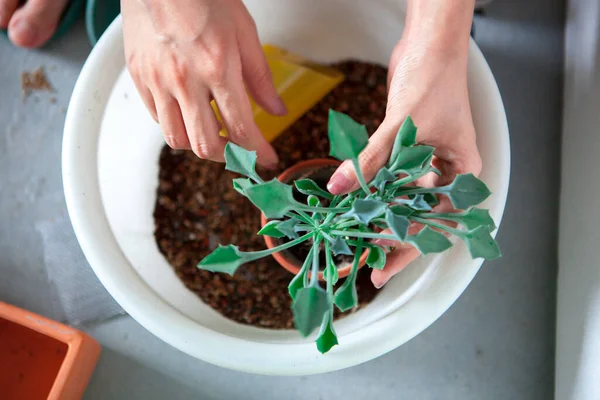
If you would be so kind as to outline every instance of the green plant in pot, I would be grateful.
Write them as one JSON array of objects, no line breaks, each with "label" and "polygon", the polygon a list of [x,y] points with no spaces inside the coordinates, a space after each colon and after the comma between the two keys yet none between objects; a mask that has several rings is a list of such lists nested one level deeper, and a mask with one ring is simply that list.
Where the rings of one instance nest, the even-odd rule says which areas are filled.
[{"label": "green plant in pot", "polygon": [[[459,175],[447,186],[429,188],[414,186],[415,181],[429,173],[440,173],[432,164],[434,147],[416,144],[417,129],[410,117],[405,120],[398,133],[387,165],[380,169],[372,181],[366,181],[358,163],[358,156],[368,143],[367,129],[346,115],[330,110],[329,122],[330,155],[341,161],[352,160],[361,188],[344,196],[333,196],[313,180],[306,178],[295,180],[293,186],[276,179],[264,182],[255,170],[256,154],[229,142],[225,150],[226,169],[246,176],[233,180],[234,189],[249,199],[263,214],[263,226],[258,234],[277,239],[277,246],[271,239],[269,248],[263,251],[243,252],[234,245],[220,246],[199,262],[199,268],[215,272],[234,274],[241,265],[264,257],[288,251],[295,246],[303,246],[308,249],[289,286],[295,326],[305,338],[320,327],[316,341],[317,349],[324,354],[339,343],[333,325],[334,306],[345,312],[357,306],[356,277],[362,258],[370,268],[381,269],[386,265],[386,254],[391,248],[377,244],[373,239],[411,244],[424,254],[445,252],[454,244],[446,236],[454,236],[464,241],[472,257],[490,260],[501,256],[499,247],[490,234],[497,228],[487,210],[472,208],[485,200],[491,194],[486,185],[472,174]],[[447,197],[455,210],[451,212],[435,212],[434,207],[439,204],[439,196]],[[343,267],[346,273],[342,275],[335,261],[341,255],[350,257],[351,265]],[[409,234],[409,226],[420,223],[424,227],[415,234]],[[335,286],[345,274],[344,282]]]}]

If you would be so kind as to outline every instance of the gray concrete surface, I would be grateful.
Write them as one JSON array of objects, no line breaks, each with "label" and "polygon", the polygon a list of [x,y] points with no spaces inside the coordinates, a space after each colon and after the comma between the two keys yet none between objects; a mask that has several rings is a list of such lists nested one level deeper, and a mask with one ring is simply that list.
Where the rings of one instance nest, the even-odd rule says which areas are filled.
[{"label": "gray concrete surface", "polygon": [[[388,355],[358,367],[326,375],[303,378],[259,377],[220,369],[188,357],[160,341],[127,316],[85,328],[103,344],[103,353],[87,392],[86,399],[405,399],[552,399],[553,383],[558,191],[562,79],[564,6],[562,0],[496,0],[476,23],[477,39],[496,77],[505,102],[511,133],[513,157],[512,181],[505,217],[498,237],[505,258],[485,265],[467,291],[441,319],[419,336]],[[18,50],[0,36],[0,205],[0,300],[55,318],[63,318],[56,287],[49,282],[44,263],[44,244],[35,226],[44,221],[64,220],[66,213],[60,177],[60,152],[64,111],[79,70],[90,48],[81,24],[68,36],[41,51]],[[24,102],[20,101],[19,73],[31,69],[44,64],[57,93],[34,95]],[[74,233],[68,229],[61,233],[67,243]],[[79,254],[71,250],[73,262],[80,262]]]}]

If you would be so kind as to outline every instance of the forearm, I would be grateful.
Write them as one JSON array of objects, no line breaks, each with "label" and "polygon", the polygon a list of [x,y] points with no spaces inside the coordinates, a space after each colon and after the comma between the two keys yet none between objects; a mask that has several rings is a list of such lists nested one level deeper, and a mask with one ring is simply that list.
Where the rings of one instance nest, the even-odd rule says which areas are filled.
[{"label": "forearm", "polygon": [[418,43],[421,48],[441,53],[467,57],[469,40],[474,8],[474,0],[408,0],[408,6],[405,33],[412,43]]}]

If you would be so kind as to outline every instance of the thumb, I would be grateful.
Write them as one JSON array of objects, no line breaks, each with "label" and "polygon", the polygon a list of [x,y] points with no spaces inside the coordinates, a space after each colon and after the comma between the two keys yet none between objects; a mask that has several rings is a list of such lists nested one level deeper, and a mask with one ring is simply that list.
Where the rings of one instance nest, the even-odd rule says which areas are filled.
[{"label": "thumb", "polygon": [[287,109],[284,103],[278,94],[273,83],[271,72],[260,43],[255,26],[252,20],[247,29],[243,29],[238,38],[243,78],[252,97],[258,105],[271,114],[275,115],[282,116],[287,114]]},{"label": "thumb", "polygon": [[[368,144],[359,156],[359,162],[360,168],[367,182],[373,179],[377,173],[386,163],[390,155],[393,143],[398,127],[394,127],[384,121],[370,139]],[[327,185],[327,189],[334,195],[341,195],[358,189],[360,186],[353,164],[350,160],[346,160],[342,164],[331,177]]]}]

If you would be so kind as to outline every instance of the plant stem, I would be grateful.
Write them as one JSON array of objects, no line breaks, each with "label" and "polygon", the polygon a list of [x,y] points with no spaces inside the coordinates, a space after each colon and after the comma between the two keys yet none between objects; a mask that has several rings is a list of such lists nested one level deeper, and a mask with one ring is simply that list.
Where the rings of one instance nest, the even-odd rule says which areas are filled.
[{"label": "plant stem", "polygon": [[297,206],[296,211],[302,210],[308,212],[317,212],[330,214],[333,213],[342,213],[346,212],[350,210],[350,207],[338,207],[334,208],[322,207],[313,207],[304,205],[301,205]]},{"label": "plant stem", "polygon": [[319,262],[319,246],[321,238],[319,235],[313,242],[312,265],[311,277],[310,284],[311,287],[316,287],[318,284]]},{"label": "plant stem", "polygon": [[[336,206],[338,207],[342,207],[349,203],[352,199],[353,198],[352,195],[348,195]],[[336,215],[332,213],[328,215],[327,216],[322,225],[323,225],[327,226],[335,217]]]},{"label": "plant stem", "polygon": [[313,225],[312,220],[310,217],[304,213],[304,215],[306,215],[306,217],[299,213],[295,215],[293,211],[285,214],[286,217],[294,219],[298,219],[308,224]]},{"label": "plant stem", "polygon": [[445,192],[444,187],[425,188],[419,187],[420,188],[409,189],[411,190],[402,191],[397,195],[401,196],[405,196],[417,194],[436,193],[443,193]]},{"label": "plant stem", "polygon": [[426,219],[413,216],[410,216],[409,219],[419,223],[433,227],[449,233],[454,235],[460,238],[463,238],[466,232],[448,226],[443,224],[439,223]]},{"label": "plant stem", "polygon": [[401,242],[399,238],[394,235],[386,234],[380,234],[367,232],[353,231],[335,230],[331,230],[330,233],[335,235],[361,238],[374,239],[380,239],[391,240]]},{"label": "plant stem", "polygon": [[314,234],[314,232],[310,232],[296,239],[273,248],[260,251],[250,252],[245,253],[248,257],[248,261],[253,261],[264,257],[280,251],[285,250],[305,241],[311,238]]},{"label": "plant stem", "polygon": [[355,171],[357,177],[361,187],[367,196],[371,194],[369,187],[366,182],[357,158],[353,158],[352,161]]}]

